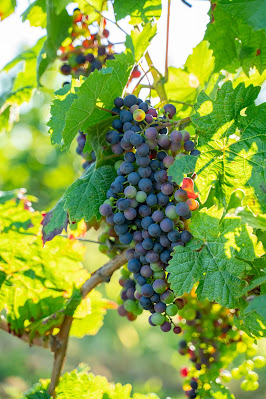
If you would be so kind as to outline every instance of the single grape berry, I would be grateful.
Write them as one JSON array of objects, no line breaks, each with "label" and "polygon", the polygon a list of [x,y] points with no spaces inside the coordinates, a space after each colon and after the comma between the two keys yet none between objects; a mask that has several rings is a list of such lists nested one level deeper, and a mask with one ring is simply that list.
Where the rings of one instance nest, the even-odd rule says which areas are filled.
[{"label": "single grape berry", "polygon": [[69,75],[71,72],[71,66],[68,64],[63,64],[60,69],[61,73],[64,75]]},{"label": "single grape berry", "polygon": [[167,114],[170,119],[172,119],[172,118],[176,113],[176,107],[173,105],[171,104],[167,104],[163,107],[166,114]]}]

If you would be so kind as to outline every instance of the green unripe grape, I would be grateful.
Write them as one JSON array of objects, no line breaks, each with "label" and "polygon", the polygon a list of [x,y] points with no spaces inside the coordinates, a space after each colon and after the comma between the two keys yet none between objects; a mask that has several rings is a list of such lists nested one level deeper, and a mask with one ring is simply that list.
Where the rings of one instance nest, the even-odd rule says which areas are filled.
[{"label": "green unripe grape", "polygon": [[135,197],[138,202],[141,203],[145,202],[146,198],[147,198],[147,194],[143,191],[139,191],[138,193],[137,191],[136,197]]},{"label": "green unripe grape", "polygon": [[112,206],[112,201],[109,199],[108,199],[104,201],[104,204],[110,204],[108,205]]},{"label": "green unripe grape", "polygon": [[247,370],[253,370],[254,368],[254,362],[251,360],[247,360],[243,362],[242,366]]},{"label": "green unripe grape", "polygon": [[144,120],[146,115],[144,111],[140,109],[136,109],[133,114],[133,117],[135,121],[140,122]]},{"label": "green unripe grape", "polygon": [[120,160],[116,162],[114,166],[117,171],[118,169],[121,165],[123,162],[123,160]]},{"label": "green unripe grape", "polygon": [[262,368],[266,365],[266,361],[264,357],[262,356],[257,356],[253,358],[253,363],[254,361],[255,368]]},{"label": "green unripe grape", "polygon": [[138,304],[137,303],[136,310],[134,311],[134,315],[138,316],[138,315],[142,314],[143,310],[143,308]]},{"label": "green unripe grape", "polygon": [[165,277],[165,271],[161,270],[160,271],[154,272],[153,276],[155,280],[156,279],[164,279]]},{"label": "green unripe grape", "polygon": [[247,356],[251,357],[256,355],[257,351],[257,345],[255,344],[253,344],[249,347],[248,347],[246,352]]},{"label": "green unripe grape", "polygon": [[195,319],[196,315],[196,311],[192,308],[187,306],[185,306],[179,313],[181,317],[182,317],[188,320],[192,320]]},{"label": "green unripe grape", "polygon": [[253,382],[258,381],[258,374],[255,372],[251,371],[246,375],[246,379]]},{"label": "green unripe grape", "polygon": [[162,266],[158,263],[151,263],[150,266],[153,271],[156,272],[162,271]]},{"label": "green unripe grape", "polygon": [[168,304],[172,303],[174,300],[174,295],[172,291],[168,290],[167,290],[161,294],[160,298],[163,303]]},{"label": "green unripe grape", "polygon": [[137,304],[134,300],[130,299],[129,299],[124,302],[124,306],[127,311],[133,313],[137,310]]},{"label": "green unripe grape", "polygon": [[131,273],[130,272],[127,268],[122,268],[121,271],[121,275],[124,277],[128,278],[129,277]]},{"label": "green unripe grape", "polygon": [[240,372],[239,368],[236,368],[232,369],[231,373],[232,377],[236,380],[241,379],[243,375],[241,371]]},{"label": "green unripe grape", "polygon": [[240,385],[242,390],[245,391],[249,391],[249,382],[248,380],[244,380],[240,383],[242,384]]},{"label": "green unripe grape", "polygon": [[165,316],[159,313],[155,313],[151,315],[151,320],[153,324],[158,325],[162,325],[165,321],[166,320]]},{"label": "green unripe grape", "polygon": [[98,248],[101,253],[107,253],[108,249],[108,246],[103,244],[100,244]]},{"label": "green unripe grape", "polygon": [[140,294],[141,294],[141,289],[142,287],[138,284],[136,284],[136,288],[135,286],[137,292]]},{"label": "green unripe grape", "polygon": [[226,383],[230,382],[232,380],[232,376],[231,373],[227,370],[223,370],[220,375],[221,376],[221,380]]},{"label": "green unripe grape", "polygon": [[243,381],[242,381],[241,385],[241,389],[245,391],[256,391],[254,390],[258,389],[259,385],[257,381],[251,381],[245,380]]},{"label": "green unripe grape", "polygon": [[166,314],[169,316],[174,316],[178,313],[178,309],[176,305],[175,304],[171,304],[167,306],[166,310]]}]

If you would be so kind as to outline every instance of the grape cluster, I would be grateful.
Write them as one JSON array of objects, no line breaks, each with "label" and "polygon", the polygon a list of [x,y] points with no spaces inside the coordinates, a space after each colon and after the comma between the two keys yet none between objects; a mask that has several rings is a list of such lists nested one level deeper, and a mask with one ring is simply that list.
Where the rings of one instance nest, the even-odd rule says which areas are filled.
[{"label": "grape cluster", "polygon": [[[100,213],[106,217],[106,222],[113,227],[113,234],[118,235],[120,242],[126,246],[131,246],[126,253],[128,263],[126,268],[122,269],[122,275],[120,282],[122,287],[121,298],[124,302],[118,309],[120,315],[127,316],[129,320],[133,320],[145,309],[151,313],[149,321],[152,326],[159,325],[162,331],[167,332],[171,330],[173,324],[172,317],[177,314],[179,304],[169,286],[166,269],[174,248],[179,245],[183,246],[191,240],[192,236],[188,228],[188,222],[191,217],[191,211],[196,210],[199,205],[196,200],[197,196],[194,192],[192,179],[185,178],[180,188],[167,174],[167,170],[174,161],[174,156],[187,154],[198,155],[199,151],[195,150],[194,142],[190,140],[190,132],[183,130],[175,130],[175,123],[169,123],[177,112],[172,104],[165,105],[160,114],[146,102],[133,95],[129,95],[124,98],[115,98],[113,111],[117,113],[118,117],[114,119],[112,124],[113,130],[107,131],[106,140],[111,146],[113,153],[119,156],[123,156],[123,160],[116,162],[117,176],[107,193],[108,200],[100,206]],[[173,331],[178,334],[181,330],[179,326],[175,326]]]},{"label": "grape cluster", "polygon": [[[228,383],[232,378],[239,379],[245,375],[245,378],[240,385],[243,390],[254,390],[258,388],[258,375],[253,371],[254,367],[261,368],[265,366],[265,359],[261,356],[256,356],[251,361],[251,357],[255,356],[257,349],[253,339],[234,326],[234,318],[235,310],[230,310],[219,305],[206,301],[198,301],[196,296],[193,292],[191,295],[186,295],[180,299],[179,321],[183,326],[183,338],[179,343],[179,354],[188,357],[192,363],[192,367],[182,367],[180,371],[181,376],[185,378],[183,388],[187,397],[190,398],[202,397],[207,390],[210,389],[210,381],[220,381],[220,383]],[[240,353],[245,354],[246,358],[238,368],[234,368],[231,372],[226,369]],[[183,301],[183,306],[182,308],[181,301]]]},{"label": "grape cluster", "polygon": [[[82,13],[77,7],[72,14],[73,21],[71,34],[62,44],[59,49],[58,54],[59,58],[64,62],[60,69],[61,73],[66,76],[71,74],[74,77],[79,77],[80,75],[87,76],[96,69],[102,69],[108,59],[114,59],[115,52],[112,43],[109,42],[108,38],[110,33],[106,28],[106,21],[104,18],[98,25],[95,20],[92,25],[90,24],[89,15]],[[132,73],[131,78],[139,77],[141,74],[137,67]]]},{"label": "grape cluster", "polygon": [[77,143],[76,152],[79,156],[80,154],[84,160],[82,166],[85,170],[90,167],[90,166],[96,159],[94,151],[92,151],[88,153],[83,153],[86,141],[86,136],[83,132],[79,131],[79,135],[77,137]]}]

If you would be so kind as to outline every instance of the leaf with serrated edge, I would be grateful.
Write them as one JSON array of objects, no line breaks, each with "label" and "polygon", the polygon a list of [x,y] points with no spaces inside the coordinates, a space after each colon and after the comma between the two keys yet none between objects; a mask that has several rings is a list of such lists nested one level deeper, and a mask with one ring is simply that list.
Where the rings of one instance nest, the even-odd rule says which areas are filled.
[{"label": "leaf with serrated edge", "polygon": [[84,218],[86,222],[90,220],[95,217],[98,221],[101,217],[99,210],[100,205],[105,201],[107,192],[115,178],[116,172],[114,168],[110,166],[103,166],[96,169],[94,163],[88,170],[69,187],[64,195],[65,204],[65,208],[69,213],[70,221],[78,221]]},{"label": "leaf with serrated edge", "polygon": [[170,274],[169,279],[172,288],[176,295],[181,296],[186,292],[190,292],[194,284],[199,281],[197,292],[199,299],[205,299],[214,300],[224,306],[231,307],[236,307],[238,303],[238,295],[244,287],[246,283],[243,279],[245,277],[246,261],[252,261],[255,257],[263,254],[262,246],[257,241],[257,237],[252,234],[252,228],[241,224],[241,219],[237,217],[225,217],[220,224],[223,211],[213,207],[209,209],[204,208],[195,215],[190,226],[194,239],[184,247],[175,247],[174,253],[167,269]]},{"label": "leaf with serrated edge", "polygon": [[149,22],[144,27],[142,31],[136,28],[137,29],[132,30],[131,35],[126,37],[126,47],[131,49],[133,55],[136,63],[137,62],[143,57],[143,56],[153,37],[155,36],[157,28],[156,24],[151,24],[153,23]]},{"label": "leaf with serrated edge", "polygon": [[119,20],[126,17],[126,16],[130,16],[131,18],[130,22],[132,25],[136,25],[140,23],[147,23],[151,19],[156,18],[160,18],[161,14],[161,0],[127,0],[126,2],[123,0],[116,0],[114,3],[114,10],[117,20]]},{"label": "leaf with serrated edge", "polygon": [[42,237],[44,245],[47,241],[48,241],[52,240],[55,236],[62,233],[63,229],[67,230],[68,222],[68,218],[67,211],[64,210],[64,200],[60,199],[57,203],[49,212],[45,213],[43,219],[41,223],[43,227],[42,228]]}]

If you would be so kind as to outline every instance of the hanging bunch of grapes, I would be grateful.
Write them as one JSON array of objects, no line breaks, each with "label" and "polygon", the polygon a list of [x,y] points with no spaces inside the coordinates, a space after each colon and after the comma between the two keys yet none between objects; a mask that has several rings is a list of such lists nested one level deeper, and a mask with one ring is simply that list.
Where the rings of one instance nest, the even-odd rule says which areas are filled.
[{"label": "hanging bunch of grapes", "polygon": [[[71,75],[76,78],[82,75],[87,77],[92,72],[97,69],[102,69],[108,59],[114,59],[115,52],[114,49],[114,44],[108,40],[109,35],[109,31],[106,27],[106,20],[102,17],[99,22],[95,21],[91,24],[90,23],[89,15],[82,13],[77,7],[73,13],[73,24],[71,34],[62,44],[58,52],[58,56],[63,63],[60,68],[61,73],[64,75]],[[131,80],[134,78],[140,77],[141,74],[137,66],[132,72]]]},{"label": "hanging bunch of grapes", "polygon": [[[179,343],[178,353],[187,357],[192,363],[192,367],[182,367],[180,373],[184,380],[183,388],[187,397],[190,398],[202,397],[205,392],[211,389],[209,382],[213,381],[224,384],[230,382],[232,378],[237,380],[242,378],[241,387],[244,391],[252,391],[258,389],[258,376],[254,369],[264,367],[266,363],[262,356],[256,356],[257,352],[257,346],[254,339],[250,337],[244,332],[235,327],[234,322],[234,316],[237,315],[237,311],[228,309],[217,304],[206,301],[198,301],[194,292],[179,299],[179,307],[178,318],[179,322],[182,326],[183,338]],[[243,359],[237,359],[239,366],[234,368],[231,365],[235,358],[239,356]],[[231,368],[231,371],[226,369]]]},{"label": "hanging bunch of grapes", "polygon": [[188,227],[192,212],[198,208],[197,195],[194,191],[192,179],[188,178],[184,179],[182,186],[178,186],[167,174],[167,170],[174,161],[174,156],[185,154],[199,155],[188,131],[175,129],[175,124],[172,119],[176,112],[175,107],[169,103],[159,112],[154,108],[150,107],[149,102],[144,102],[133,95],[129,95],[124,98],[116,98],[114,102],[118,117],[113,120],[113,129],[106,134],[106,140],[111,146],[113,153],[124,158],[117,162],[117,177],[107,193],[108,200],[100,207],[101,214],[106,217],[106,221],[112,228],[109,233],[119,236],[120,243],[132,247],[127,250],[126,256],[128,261],[127,267],[122,270],[122,276],[120,280],[122,287],[121,298],[124,303],[119,308],[119,313],[132,321],[145,309],[151,313],[149,321],[152,326],[159,325],[162,331],[168,332],[174,327],[174,333],[180,333],[180,326],[175,326],[172,317],[178,313],[178,305],[175,301],[174,295],[168,284],[166,268],[171,257],[171,253],[176,246],[180,245],[184,246],[192,237]]}]

